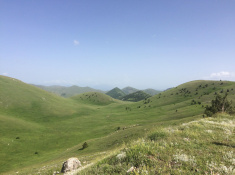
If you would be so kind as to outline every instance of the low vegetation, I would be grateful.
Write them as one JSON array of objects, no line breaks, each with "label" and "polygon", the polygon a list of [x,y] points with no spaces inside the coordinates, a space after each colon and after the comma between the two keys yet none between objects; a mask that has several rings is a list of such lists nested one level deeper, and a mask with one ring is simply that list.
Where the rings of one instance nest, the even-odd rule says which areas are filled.
[{"label": "low vegetation", "polygon": [[168,174],[235,174],[235,153],[234,155],[235,139],[234,131],[235,123],[234,116],[230,116],[225,114],[219,114],[214,117],[201,119],[181,124],[178,126],[157,128],[149,135],[130,144],[119,152],[111,156],[100,161],[95,165],[79,173],[84,175],[91,174]]},{"label": "low vegetation", "polygon": [[219,112],[226,112],[230,114],[231,114],[235,113],[235,108],[232,104],[232,101],[228,101],[227,97],[228,95],[227,91],[224,96],[223,98],[221,95],[217,94],[215,99],[211,101],[211,106],[206,106],[205,114],[210,117],[214,114],[218,113]]}]

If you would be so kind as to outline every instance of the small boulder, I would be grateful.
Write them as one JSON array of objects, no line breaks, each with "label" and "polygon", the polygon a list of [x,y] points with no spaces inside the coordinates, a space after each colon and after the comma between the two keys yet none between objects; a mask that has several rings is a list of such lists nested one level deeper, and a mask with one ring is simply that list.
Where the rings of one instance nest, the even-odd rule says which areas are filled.
[{"label": "small boulder", "polygon": [[61,172],[64,173],[72,171],[77,169],[82,166],[81,163],[77,158],[73,157],[74,158],[69,158],[68,160],[64,162],[62,167]]}]

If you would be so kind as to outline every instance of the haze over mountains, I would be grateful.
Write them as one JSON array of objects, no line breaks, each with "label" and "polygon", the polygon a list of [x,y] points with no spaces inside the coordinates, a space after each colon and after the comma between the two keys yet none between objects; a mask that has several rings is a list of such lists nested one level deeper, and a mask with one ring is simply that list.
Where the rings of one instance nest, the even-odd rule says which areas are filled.
[{"label": "haze over mountains", "polygon": [[56,85],[51,86],[35,85],[35,86],[40,88],[49,92],[51,92],[64,97],[72,97],[72,96],[87,92],[99,92],[104,93],[104,91],[96,89],[89,87],[84,87],[76,86],[76,85],[68,87],[64,86],[60,86]]},{"label": "haze over mountains", "polygon": [[[126,98],[121,98],[123,97],[130,94],[134,93],[141,90],[131,87],[126,87],[122,89],[120,89],[117,87],[107,92],[89,87],[84,87],[76,86],[76,85],[68,87],[64,86],[60,86],[56,85],[52,86],[34,85],[35,86],[47,91],[50,92],[54,93],[63,97],[71,97],[82,93],[91,92],[96,92],[105,93],[113,98],[122,100],[123,99],[128,99]],[[152,89],[149,88],[149,89],[142,90],[142,95],[141,93],[142,98],[139,97],[137,98],[142,100],[143,97],[152,96],[157,94],[161,92],[161,91],[156,90]],[[141,94],[139,93],[138,93],[134,95],[136,96],[137,94]],[[135,99],[137,99],[136,97]]]}]

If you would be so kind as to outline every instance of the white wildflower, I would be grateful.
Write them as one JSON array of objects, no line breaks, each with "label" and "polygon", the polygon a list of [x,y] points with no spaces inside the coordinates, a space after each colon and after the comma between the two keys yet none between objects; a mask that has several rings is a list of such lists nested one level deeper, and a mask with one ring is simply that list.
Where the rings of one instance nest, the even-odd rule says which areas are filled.
[{"label": "white wildflower", "polygon": [[225,152],[223,156],[224,160],[229,161],[231,163],[233,164],[231,165],[235,165],[235,159],[234,152],[232,151],[227,151],[229,152]]},{"label": "white wildflower", "polygon": [[208,133],[212,133],[214,131],[210,130],[204,130]]},{"label": "white wildflower", "polygon": [[125,158],[126,156],[126,152],[122,152],[116,156],[117,158],[117,159],[121,160]]},{"label": "white wildflower", "polygon": [[233,168],[232,166],[228,167],[222,164],[221,165],[219,170],[227,174],[231,174],[235,172],[234,166]]},{"label": "white wildflower", "polygon": [[189,139],[190,138],[183,138],[184,141],[189,142],[190,142]]},{"label": "white wildflower", "polygon": [[226,135],[232,135],[232,131],[228,130],[230,129],[224,128],[223,128]]},{"label": "white wildflower", "polygon": [[176,154],[175,156],[174,154],[174,159],[178,162],[179,161],[188,162],[193,165],[196,165],[196,161],[194,156],[189,156],[185,154]]}]

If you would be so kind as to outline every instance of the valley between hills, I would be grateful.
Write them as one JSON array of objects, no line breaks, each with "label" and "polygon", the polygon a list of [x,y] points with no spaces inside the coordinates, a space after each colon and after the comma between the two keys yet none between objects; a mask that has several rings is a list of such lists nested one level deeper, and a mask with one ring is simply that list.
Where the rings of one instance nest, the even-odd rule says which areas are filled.
[{"label": "valley between hills", "polygon": [[[0,76],[0,174],[52,174],[61,170],[62,162],[71,157],[77,157],[87,168],[79,172],[79,174],[231,174],[235,173],[235,159],[234,154],[235,140],[234,131],[235,123],[234,116],[224,113],[220,113],[209,117],[204,114],[205,107],[210,105],[217,94],[223,95],[227,92],[229,101],[235,99],[235,82],[227,81],[215,81],[199,80],[188,82],[167,90],[153,94],[137,90],[131,94],[126,92],[119,96],[112,96],[121,90],[117,89],[112,92],[89,91],[70,96],[69,92],[49,92],[40,87],[36,87],[11,77]],[[84,142],[89,146],[83,149]],[[131,167],[132,171],[128,172]]]}]

